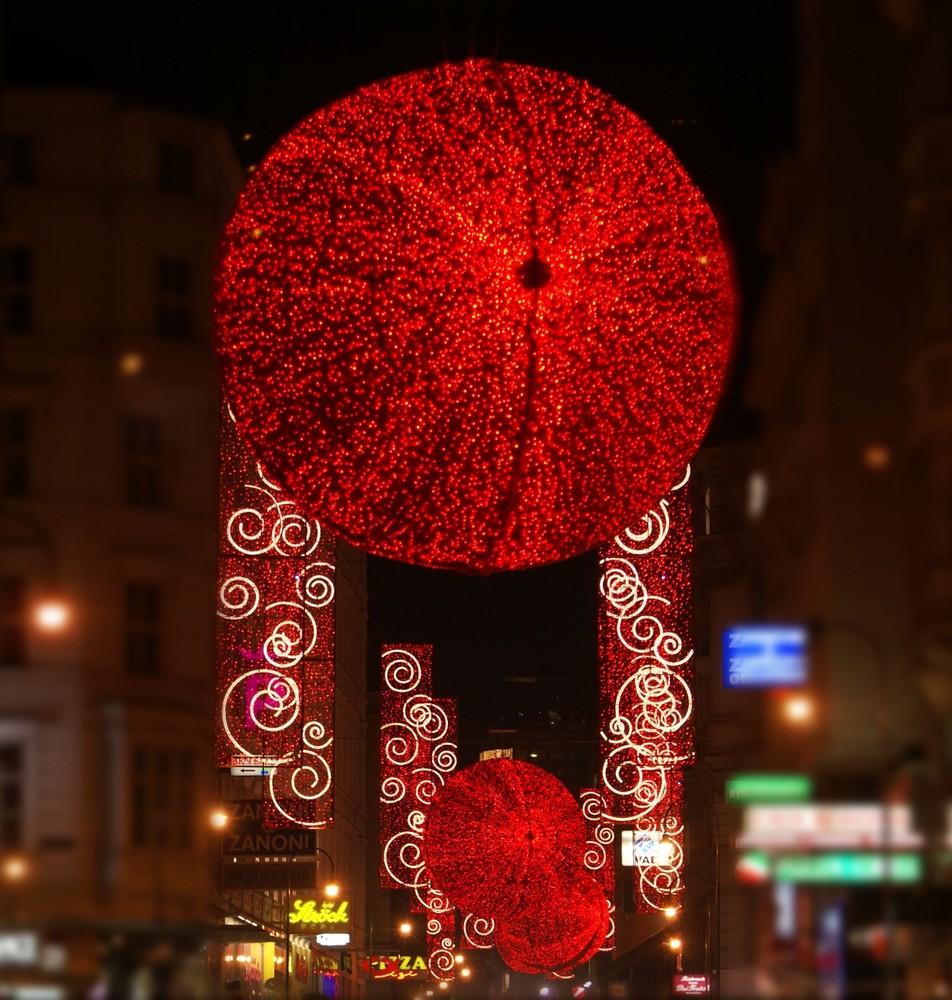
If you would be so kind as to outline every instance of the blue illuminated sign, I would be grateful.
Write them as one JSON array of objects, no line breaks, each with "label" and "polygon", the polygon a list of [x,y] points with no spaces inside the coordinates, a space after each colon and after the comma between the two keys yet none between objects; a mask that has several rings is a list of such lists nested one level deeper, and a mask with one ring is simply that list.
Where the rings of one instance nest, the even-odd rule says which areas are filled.
[{"label": "blue illuminated sign", "polygon": [[725,631],[723,637],[723,685],[728,688],[741,687],[784,687],[802,685],[807,680],[807,629],[801,626],[761,625],[741,625]]}]

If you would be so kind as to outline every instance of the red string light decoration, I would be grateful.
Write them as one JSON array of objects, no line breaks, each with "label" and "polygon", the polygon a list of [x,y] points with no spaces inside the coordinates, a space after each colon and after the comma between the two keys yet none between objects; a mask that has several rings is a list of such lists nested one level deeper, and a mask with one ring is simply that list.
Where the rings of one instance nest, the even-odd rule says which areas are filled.
[{"label": "red string light decoration", "polygon": [[609,925],[599,950],[611,952],[614,948],[615,876],[615,857],[614,853],[615,831],[611,823],[604,820],[605,806],[604,798],[598,788],[581,789],[580,798],[582,813],[586,823],[587,837],[584,865],[604,894],[608,908]]},{"label": "red string light decoration", "polygon": [[485,573],[556,562],[602,543],[668,491],[705,433],[724,376],[734,316],[727,256],[710,209],[670,150],[637,116],[597,88],[564,74],[528,66],[474,60],[410,73],[364,87],[311,115],[277,143],[245,186],[223,238],[215,290],[216,343],[226,392],[240,425],[272,479],[349,541],[372,553],[426,566]]},{"label": "red string light decoration", "polygon": [[532,974],[543,973],[558,976],[585,962],[599,950],[609,929],[608,905],[604,894],[592,877],[581,871],[570,873],[556,873],[535,886],[519,912],[497,921],[495,940],[500,957],[515,970]]},{"label": "red string light decoration", "polygon": [[600,659],[601,720],[601,777],[605,820],[634,826],[635,862],[640,880],[635,901],[641,913],[661,909],[682,889],[681,870],[683,863],[683,767],[694,758],[693,734],[690,722],[693,712],[693,652],[689,646],[691,619],[691,566],[693,543],[688,471],[675,489],[643,517],[638,526],[623,532],[601,550],[601,610],[598,624]]},{"label": "red string light decoration", "polygon": [[540,768],[518,760],[501,758],[481,761],[457,772],[435,796],[426,814],[423,851],[431,882],[449,897],[456,906],[481,917],[497,919],[519,911],[533,886],[543,885],[554,872],[580,870],[585,847],[585,825],[577,803],[562,783]]},{"label": "red string light decoration", "polygon": [[327,827],[333,820],[334,655],[335,637],[334,539],[316,520],[308,519],[277,485],[267,479],[239,434],[227,408],[221,415],[218,554],[216,766],[267,765],[273,769],[263,784],[265,825]]}]

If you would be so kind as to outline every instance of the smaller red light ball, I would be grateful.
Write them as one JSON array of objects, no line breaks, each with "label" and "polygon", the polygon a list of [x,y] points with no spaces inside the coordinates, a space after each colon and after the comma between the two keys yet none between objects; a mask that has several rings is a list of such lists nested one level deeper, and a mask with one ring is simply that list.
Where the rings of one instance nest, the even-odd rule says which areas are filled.
[{"label": "smaller red light ball", "polygon": [[609,928],[608,904],[604,894],[591,876],[581,870],[574,873],[565,872],[553,874],[550,878],[540,878],[533,893],[518,912],[497,922],[495,941],[500,957],[514,970],[529,973],[564,973],[585,962],[596,953],[604,941]]},{"label": "smaller red light ball", "polygon": [[432,883],[459,908],[483,917],[499,917],[518,911],[537,882],[544,882],[555,871],[580,869],[586,838],[585,822],[579,806],[566,787],[551,774],[529,763],[508,759],[481,761],[457,772],[436,795],[426,814],[423,845],[425,862]]}]

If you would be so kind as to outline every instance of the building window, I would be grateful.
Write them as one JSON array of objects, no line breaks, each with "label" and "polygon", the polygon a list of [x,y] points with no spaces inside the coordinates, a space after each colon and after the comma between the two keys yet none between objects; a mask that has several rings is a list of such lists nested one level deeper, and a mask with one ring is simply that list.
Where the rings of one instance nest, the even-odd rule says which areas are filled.
[{"label": "building window", "polygon": [[137,581],[126,583],[125,591],[125,670],[133,674],[153,676],[161,672],[161,642],[162,594],[158,585],[150,582]]},{"label": "building window", "polygon": [[27,333],[33,331],[33,291],[34,265],[32,249],[28,246],[18,245],[7,248],[4,255],[2,274],[6,329],[12,333]]},{"label": "building window", "polygon": [[162,502],[162,454],[161,427],[156,419],[144,417],[127,417],[125,429],[125,493],[127,502],[139,506],[159,506]]},{"label": "building window", "polygon": [[0,577],[0,667],[23,666],[26,662],[25,617],[26,604],[25,597],[25,583],[22,578],[9,576]]},{"label": "building window", "polygon": [[30,429],[29,412],[22,408],[13,408],[3,413],[1,449],[2,447],[2,489],[5,496],[12,497],[20,497],[27,496],[29,492],[29,445]]},{"label": "building window", "polygon": [[161,142],[158,153],[158,186],[161,191],[174,194],[191,195],[195,194],[196,166],[196,156],[194,150],[185,145],[171,141]]},{"label": "building window", "polygon": [[21,133],[4,136],[4,143],[5,175],[9,184],[30,184],[36,180],[36,169],[35,140],[33,135]]},{"label": "building window", "polygon": [[23,808],[24,772],[23,749],[18,743],[0,743],[0,848],[16,848],[21,846],[23,841]]},{"label": "building window", "polygon": [[130,839],[134,847],[189,849],[193,844],[195,807],[194,788],[195,754],[191,750],[140,745],[133,747],[131,775]]},{"label": "building window", "polygon": [[190,304],[191,278],[189,260],[162,256],[157,259],[156,272],[156,327],[158,336],[169,339],[186,340],[191,337]]}]

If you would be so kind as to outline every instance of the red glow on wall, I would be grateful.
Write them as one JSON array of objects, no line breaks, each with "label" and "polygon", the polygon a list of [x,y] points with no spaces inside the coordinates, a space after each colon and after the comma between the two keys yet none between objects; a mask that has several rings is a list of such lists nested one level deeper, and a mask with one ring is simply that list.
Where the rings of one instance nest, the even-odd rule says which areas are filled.
[{"label": "red glow on wall", "polygon": [[280,140],[253,174],[226,229],[216,279],[217,348],[226,392],[242,429],[272,478],[348,540],[372,553],[428,566],[484,573],[554,562],[595,547],[669,490],[706,430],[723,380],[734,317],[728,263],[713,215],[668,147],[634,114],[595,87],[559,72],[475,59],[369,84],[313,114]]}]

